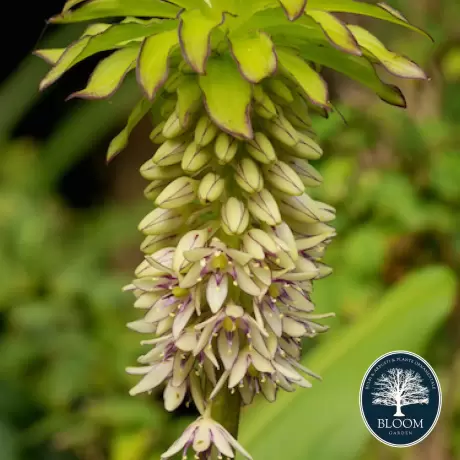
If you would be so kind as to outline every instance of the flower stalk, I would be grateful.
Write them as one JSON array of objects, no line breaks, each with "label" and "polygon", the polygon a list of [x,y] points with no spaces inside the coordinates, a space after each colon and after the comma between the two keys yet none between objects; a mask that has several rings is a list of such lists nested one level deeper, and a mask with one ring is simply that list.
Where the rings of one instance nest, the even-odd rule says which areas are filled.
[{"label": "flower stalk", "polygon": [[90,24],[80,39],[63,49],[41,50],[36,53],[54,65],[40,85],[43,90],[80,61],[100,51],[114,51],[99,63],[85,88],[70,96],[89,99],[109,97],[116,91],[127,74],[134,69],[143,95],[123,130],[109,146],[108,161],[124,149],[134,126],[148,113],[155,122],[150,138],[157,151],[140,168],[140,175],[149,182],[144,192],[153,209],[137,226],[145,239],[140,246],[145,258],[135,271],[135,278],[125,289],[135,296],[134,306],[143,316],[127,326],[144,335],[146,351],[127,372],[141,377],[129,393],[133,396],[163,388],[165,410],[172,411],[191,399],[201,416],[186,429],[181,437],[161,456],[163,460],[180,453],[200,459],[234,457],[236,450],[249,459],[250,455],[237,441],[241,405],[250,405],[258,394],[273,402],[279,390],[291,391],[312,385],[309,379],[320,377],[300,363],[302,343],[328,330],[323,321],[334,314],[317,314],[311,296],[314,282],[329,275],[333,270],[322,262],[325,250],[336,233],[330,224],[335,218],[335,208],[310,197],[308,189],[321,185],[322,177],[311,163],[323,156],[311,123],[311,115],[327,116],[332,109],[326,84],[317,69],[321,66],[330,67],[363,83],[389,104],[406,106],[401,90],[382,81],[373,68],[378,65],[400,77],[422,79],[426,76],[415,63],[389,50],[367,30],[341,22],[333,12],[350,12],[378,18],[418,31],[400,13],[383,4],[371,5],[349,0],[254,0],[250,2],[212,0],[148,0],[68,0],[62,13],[51,22],[64,23],[127,16],[122,22]]},{"label": "flower stalk", "polygon": [[211,417],[218,422],[237,440],[240,417],[241,401],[241,395],[237,392],[232,392],[228,389],[223,389],[216,397],[213,401],[211,408]]}]

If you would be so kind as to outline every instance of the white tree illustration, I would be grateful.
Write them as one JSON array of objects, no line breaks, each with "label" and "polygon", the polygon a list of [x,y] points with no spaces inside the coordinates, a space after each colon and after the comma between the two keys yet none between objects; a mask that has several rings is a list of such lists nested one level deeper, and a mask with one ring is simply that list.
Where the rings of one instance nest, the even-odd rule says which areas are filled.
[{"label": "white tree illustration", "polygon": [[405,416],[400,409],[404,406],[415,404],[428,404],[429,400],[428,396],[429,392],[428,388],[422,385],[423,381],[419,373],[410,370],[406,370],[398,368],[392,368],[378,378],[375,383],[375,387],[376,391],[371,394],[374,396],[372,404],[377,405],[396,406],[396,413],[393,415],[400,417]]}]

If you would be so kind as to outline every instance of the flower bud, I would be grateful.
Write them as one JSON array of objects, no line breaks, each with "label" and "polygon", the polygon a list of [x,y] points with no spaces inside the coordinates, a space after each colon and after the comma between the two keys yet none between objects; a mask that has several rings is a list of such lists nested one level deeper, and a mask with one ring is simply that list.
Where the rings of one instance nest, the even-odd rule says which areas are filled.
[{"label": "flower bud", "polygon": [[152,158],[152,162],[162,167],[169,166],[180,163],[184,152],[188,144],[188,140],[181,138],[183,139],[166,140],[158,149],[155,153]]},{"label": "flower bud", "polygon": [[266,232],[260,229],[253,229],[249,230],[247,235],[261,246],[267,253],[272,254],[276,254],[277,250],[277,247],[272,237]]},{"label": "flower bud", "polygon": [[299,139],[298,132],[292,125],[284,116],[280,110],[278,116],[270,120],[264,120],[263,123],[265,127],[267,132],[276,139],[285,145],[290,147],[294,147],[298,143]]},{"label": "flower bud", "polygon": [[246,233],[243,238],[243,247],[245,252],[251,255],[254,259],[258,260],[262,260],[266,257],[265,256],[264,248]]},{"label": "flower bud", "polygon": [[322,156],[323,152],[320,146],[312,139],[307,135],[303,133],[298,132],[298,142],[293,146],[292,150],[292,154],[301,158],[309,160],[314,160],[318,159]]},{"label": "flower bud", "polygon": [[139,224],[138,229],[146,235],[158,235],[171,233],[177,230],[177,228],[183,224],[184,218],[183,214],[175,210],[168,209],[156,208],[145,217]]},{"label": "flower bud", "polygon": [[303,257],[299,257],[296,262],[295,273],[291,275],[293,279],[302,280],[309,280],[313,279],[317,277],[319,273],[319,269],[316,263],[308,259]]},{"label": "flower bud", "polygon": [[[167,274],[169,269],[172,265],[172,261],[175,249],[174,247],[165,247],[161,249],[156,251],[152,256],[147,258],[136,268],[135,273],[136,278],[146,278],[163,275]],[[152,265],[152,260],[154,262]]]},{"label": "flower bud", "polygon": [[301,180],[303,184],[307,187],[314,187],[319,186],[322,182],[322,177],[318,171],[311,165],[309,164],[307,160],[291,157],[288,162],[291,167],[297,174]]},{"label": "flower bud", "polygon": [[221,212],[221,217],[224,231],[229,234],[234,234],[239,235],[243,233],[247,227],[249,223],[249,215],[248,211],[245,206],[241,201],[234,197],[230,197],[227,201],[222,207]]},{"label": "flower bud", "polygon": [[197,195],[202,204],[213,202],[219,198],[224,190],[225,184],[225,180],[218,175],[212,172],[210,172],[202,179],[199,185]]},{"label": "flower bud", "polygon": [[208,230],[194,230],[186,233],[180,240],[175,251],[173,261],[172,267],[175,272],[182,272],[185,268],[191,264],[191,262],[188,262],[184,256],[184,252],[198,248],[202,248],[205,244],[209,236]]},{"label": "flower bud", "polygon": [[165,121],[163,121],[157,125],[152,131],[150,134],[150,139],[152,143],[157,144],[161,144],[167,140],[165,136],[164,136],[162,132],[165,125]]},{"label": "flower bud", "polygon": [[271,226],[281,223],[281,217],[279,209],[277,204],[272,194],[266,189],[262,189],[259,193],[251,195],[248,200],[248,208],[251,214],[257,219]]},{"label": "flower bud", "polygon": [[243,245],[245,252],[252,255],[254,259],[259,260],[263,260],[266,254],[275,255],[278,251],[276,243],[271,236],[270,237],[267,233],[260,229],[250,229],[244,236],[243,241]]},{"label": "flower bud", "polygon": [[237,139],[223,132],[218,135],[214,145],[215,153],[218,159],[221,164],[226,164],[230,162],[234,157],[238,149],[238,143]]},{"label": "flower bud", "polygon": [[273,102],[263,90],[260,85],[255,85],[253,91],[253,96],[255,100],[254,109],[257,114],[263,118],[270,119],[276,116],[277,114],[276,108]]},{"label": "flower bud", "polygon": [[312,199],[306,194],[299,196],[285,196],[280,198],[280,209],[284,216],[290,217],[298,221],[306,223],[323,222],[327,222],[334,219],[330,211],[322,208]]},{"label": "flower bud", "polygon": [[286,162],[279,161],[264,168],[265,177],[269,183],[279,190],[289,195],[297,196],[302,194],[305,188],[304,184],[296,173]]},{"label": "flower bud", "polygon": [[163,190],[167,184],[169,182],[162,180],[153,180],[144,190],[144,196],[148,199],[154,201]]},{"label": "flower bud", "polygon": [[164,137],[168,139],[172,139],[186,132],[188,126],[182,126],[180,122],[179,116],[177,110],[175,110],[166,121],[163,128],[162,133]]},{"label": "flower bud", "polygon": [[292,103],[282,108],[285,116],[288,120],[296,129],[307,130],[311,129],[311,120],[308,113],[308,108],[304,102],[301,97],[295,97],[293,103]]},{"label": "flower bud", "polygon": [[298,252],[295,239],[291,229],[284,221],[282,223],[275,227],[273,230],[276,236],[285,243],[287,252],[288,252],[292,260],[295,261],[298,259]]},{"label": "flower bud", "polygon": [[151,235],[147,236],[141,244],[140,248],[143,253],[150,255],[162,248],[174,246],[176,245],[177,237],[177,233],[167,235]]},{"label": "flower bud", "polygon": [[235,180],[240,187],[244,190],[249,193],[253,193],[258,192],[263,189],[264,182],[263,177],[259,168],[253,160],[249,158],[243,158],[236,166],[235,176]]},{"label": "flower bud", "polygon": [[296,241],[296,246],[298,251],[301,251],[310,250],[316,247],[327,239],[329,238],[328,234],[321,234],[319,235],[313,236],[305,238],[298,238]]},{"label": "flower bud", "polygon": [[195,130],[195,141],[198,145],[203,147],[209,144],[213,141],[216,136],[218,132],[218,128],[211,120],[208,116],[204,115],[198,121]]},{"label": "flower bud", "polygon": [[160,109],[160,112],[161,116],[165,119],[169,117],[174,111],[176,107],[176,100],[172,98],[165,100]]},{"label": "flower bud", "polygon": [[289,224],[292,230],[296,233],[304,237],[316,236],[324,233],[328,235],[328,239],[336,236],[336,231],[333,227],[321,222],[306,223],[302,223],[294,220],[293,221],[289,220]]},{"label": "flower bud", "polygon": [[189,145],[185,151],[182,158],[181,166],[184,171],[190,173],[194,173],[198,171],[208,164],[212,157],[211,151],[208,148],[200,146],[194,141],[189,144]]},{"label": "flower bud", "polygon": [[336,211],[334,207],[328,204],[317,201],[316,200],[316,204],[318,208],[321,222],[329,222],[335,219],[336,213]]},{"label": "flower bud", "polygon": [[165,83],[164,88],[168,93],[175,93],[178,88],[183,80],[183,76],[182,72],[178,71],[176,71],[170,75]]},{"label": "flower bud", "polygon": [[330,275],[333,271],[332,267],[322,263],[317,263],[317,265],[319,272],[317,276],[316,275],[316,279],[319,279],[324,278]]},{"label": "flower bud", "polygon": [[282,105],[291,104],[294,100],[293,94],[286,84],[280,80],[275,78],[272,78],[267,80],[266,86],[272,97],[276,102]]},{"label": "flower bud", "polygon": [[256,132],[253,139],[245,144],[247,152],[256,160],[264,164],[268,164],[273,163],[276,159],[276,154],[272,144],[268,138],[264,134],[260,132]]},{"label": "flower bud", "polygon": [[174,209],[185,205],[194,201],[196,197],[197,181],[187,177],[181,177],[176,179],[165,188],[159,195],[155,201],[155,204],[160,207],[166,209]]},{"label": "flower bud", "polygon": [[150,159],[141,166],[140,171],[142,177],[148,180],[166,180],[174,178],[179,176],[184,173],[179,165],[174,165],[165,167],[161,167],[156,164]]}]

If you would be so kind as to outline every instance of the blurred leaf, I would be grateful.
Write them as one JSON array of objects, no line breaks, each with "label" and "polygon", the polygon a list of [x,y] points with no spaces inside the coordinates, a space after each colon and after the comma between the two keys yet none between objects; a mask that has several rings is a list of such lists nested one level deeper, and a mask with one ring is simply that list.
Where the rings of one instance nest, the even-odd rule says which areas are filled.
[{"label": "blurred leaf", "polygon": [[387,235],[376,225],[367,225],[355,229],[343,242],[343,249],[342,254],[343,258],[343,262],[347,269],[355,275],[366,275],[368,276],[377,275],[380,268],[383,264],[387,245],[386,246]]},{"label": "blurred leaf", "polygon": [[444,233],[450,236],[456,233],[460,220],[460,212],[453,212],[452,207],[436,202],[432,203],[427,203],[424,208],[424,211],[426,215],[426,226],[428,230],[433,230]]},{"label": "blurred leaf", "polygon": [[17,440],[15,437],[15,432],[5,422],[0,419],[0,460],[19,460],[19,456],[17,452],[16,444]]},{"label": "blurred leaf", "polygon": [[323,177],[323,183],[319,192],[321,195],[321,199],[332,204],[343,201],[348,196],[351,182],[352,180],[356,162],[354,158],[346,157],[334,157],[336,158],[331,158],[319,169]]},{"label": "blurred leaf", "polygon": [[[328,312],[332,311],[337,314],[337,318],[333,325],[334,330],[338,327],[341,320],[353,320],[363,314],[367,313],[374,303],[380,296],[383,289],[379,280],[372,279],[367,278],[364,280],[355,275],[353,271],[348,271],[347,266],[340,263],[329,262],[334,269],[333,276],[316,285],[311,297],[317,306],[318,312]],[[341,258],[342,251],[338,251],[338,258]]]},{"label": "blurred leaf", "polygon": [[58,450],[65,450],[80,446],[87,446],[97,437],[99,429],[92,421],[82,419],[80,415],[74,413],[70,414],[68,413],[64,414],[59,412],[50,412],[48,416],[42,419],[25,432],[23,438],[27,444],[33,445],[41,443],[51,438]]},{"label": "blurred leaf", "polygon": [[397,173],[388,173],[383,175],[378,188],[373,198],[377,210],[383,218],[393,218],[406,229],[417,230],[425,223],[425,216],[422,204],[419,199],[414,188],[407,177]]},{"label": "blurred leaf", "polygon": [[442,60],[442,68],[444,76],[448,81],[458,81],[460,78],[460,47],[453,47],[446,53]]},{"label": "blurred leaf", "polygon": [[141,431],[134,433],[120,433],[114,437],[112,442],[110,460],[140,460],[144,458],[150,442],[150,435],[148,431]]},{"label": "blurred leaf", "polygon": [[167,416],[161,407],[149,406],[143,399],[135,399],[129,396],[121,397],[109,398],[95,403],[89,406],[86,412],[88,417],[101,425],[126,428],[127,427],[141,428],[157,426],[161,424]]},{"label": "blurred leaf", "polygon": [[[243,419],[241,431],[241,441],[255,458],[286,458],[293,460],[309,458],[325,460],[346,460],[354,458],[370,435],[361,419],[358,402],[358,394],[361,381],[367,369],[376,358],[392,350],[406,350],[422,352],[433,332],[447,316],[453,304],[455,281],[451,272],[444,267],[428,267],[409,276],[387,294],[377,307],[352,325],[317,346],[304,362],[308,367],[323,376],[323,382],[314,384],[312,389],[280,394],[275,404],[261,404],[257,409],[251,408]],[[291,443],[279,442],[291,438]]]},{"label": "blurred leaf", "polygon": [[28,333],[32,333],[35,331],[50,331],[56,324],[57,320],[58,320],[67,314],[66,310],[55,308],[61,305],[54,305],[47,302],[39,301],[38,299],[34,302],[28,303],[21,305],[16,305],[13,310],[10,318],[15,327],[27,330]]},{"label": "blurred leaf", "polygon": [[430,170],[430,179],[432,185],[442,198],[458,203],[460,202],[460,151],[450,151],[448,152],[444,152],[437,156],[432,163]]}]

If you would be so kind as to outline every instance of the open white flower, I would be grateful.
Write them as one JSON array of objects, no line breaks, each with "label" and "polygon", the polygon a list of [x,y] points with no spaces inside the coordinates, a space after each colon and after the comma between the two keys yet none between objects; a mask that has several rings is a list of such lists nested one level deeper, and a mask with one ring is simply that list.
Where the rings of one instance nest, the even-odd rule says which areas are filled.
[{"label": "open white flower", "polygon": [[195,329],[200,332],[200,337],[194,350],[195,355],[199,353],[203,350],[208,350],[212,349],[212,341],[216,338],[216,344],[219,358],[223,365],[224,369],[228,370],[232,367],[238,355],[241,346],[244,346],[243,339],[252,348],[254,348],[266,357],[270,356],[262,336],[268,336],[267,331],[256,322],[252,316],[245,312],[242,307],[231,302],[229,302],[224,309],[203,322],[196,325]]},{"label": "open white flower", "polygon": [[165,460],[182,451],[184,460],[186,459],[188,450],[191,448],[196,454],[195,458],[206,460],[211,458],[211,453],[213,446],[217,451],[219,460],[224,456],[230,458],[234,458],[236,450],[240,453],[247,459],[252,460],[250,455],[223,426],[213,420],[206,414],[198,419],[188,426],[178,440],[165,452],[161,455],[161,459]]},{"label": "open white flower", "polygon": [[195,288],[187,289],[181,288],[179,279],[172,268],[172,257],[168,259],[168,265],[161,263],[157,257],[154,255],[145,259],[148,265],[156,271],[154,275],[141,277],[135,280],[128,286],[124,290],[133,290],[137,298],[134,306],[141,309],[148,310],[144,318],[144,322],[156,326],[156,331],[158,335],[164,331],[171,330],[175,338],[178,338],[194,314],[199,314],[201,306],[200,299],[200,291]]},{"label": "open white flower", "polygon": [[229,285],[229,280],[231,280],[233,285],[238,287],[244,292],[253,296],[260,294],[260,289],[252,279],[252,275],[247,265],[252,258],[250,254],[234,249],[230,248],[217,238],[213,238],[208,246],[189,250],[184,252],[185,259],[192,263],[189,270],[182,278],[179,285],[184,288],[189,288],[196,285],[204,280],[207,282],[206,297],[213,312],[218,311],[222,306],[225,300],[224,294],[228,293]]}]

